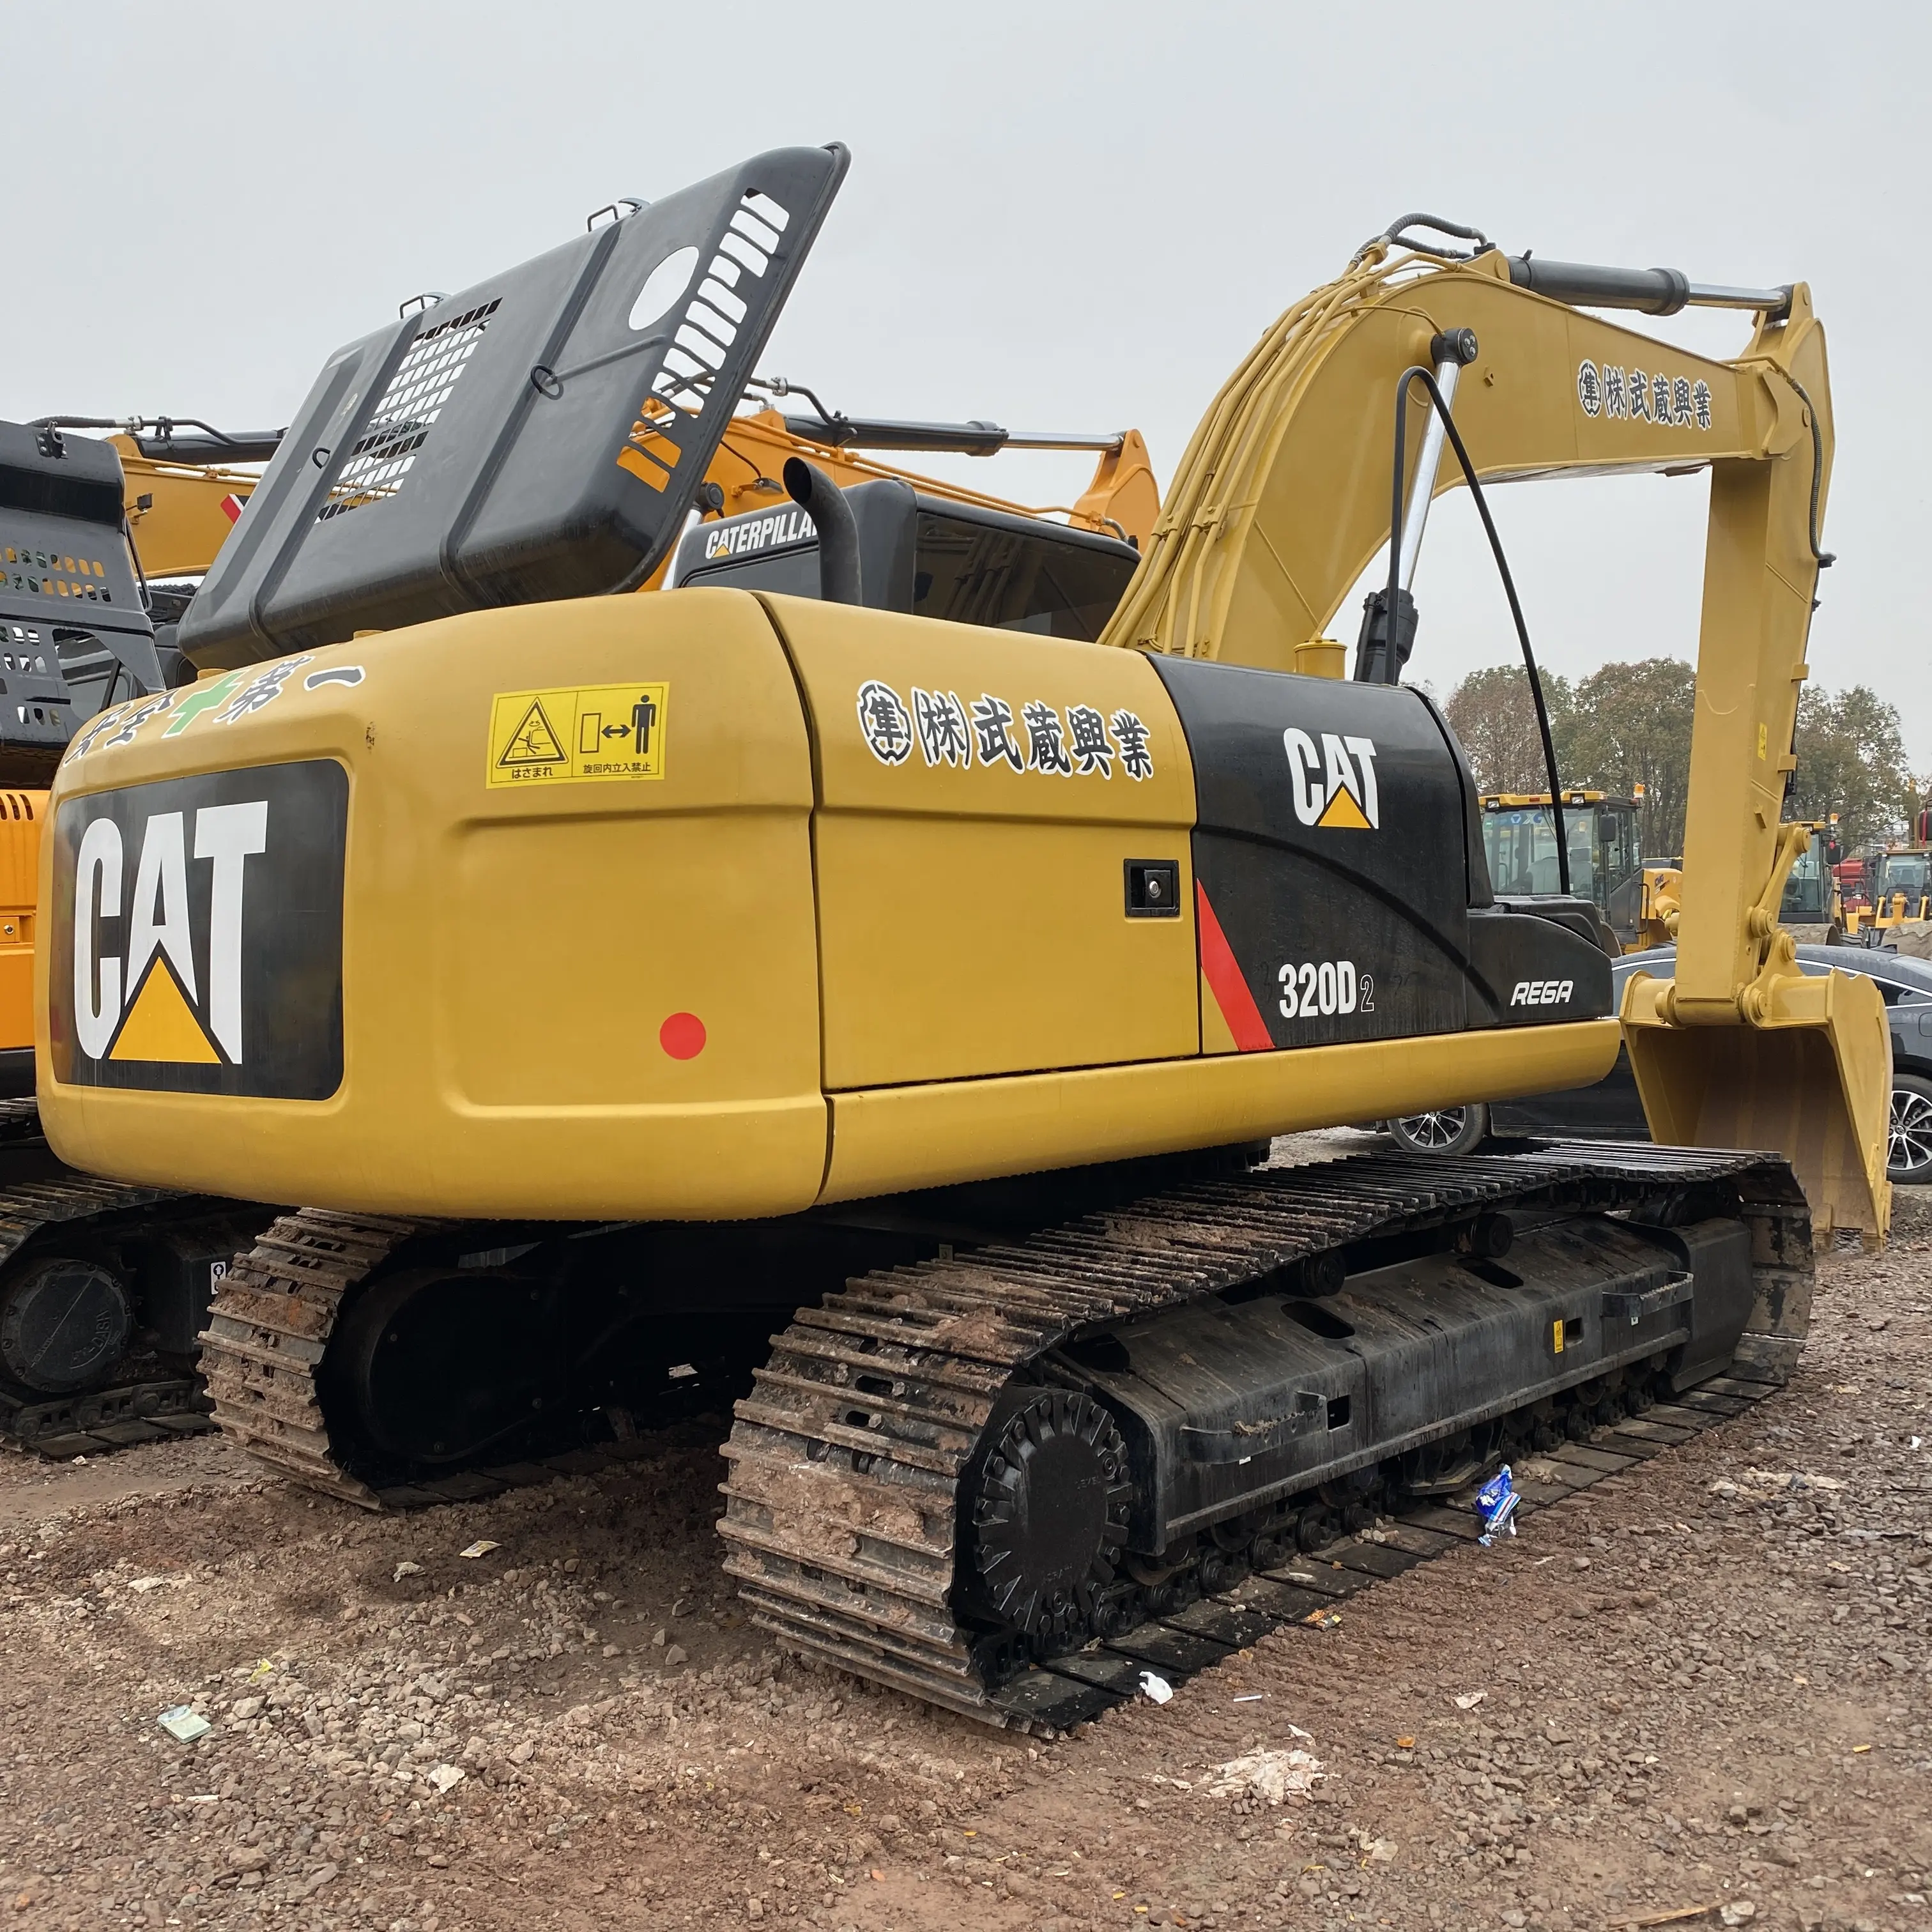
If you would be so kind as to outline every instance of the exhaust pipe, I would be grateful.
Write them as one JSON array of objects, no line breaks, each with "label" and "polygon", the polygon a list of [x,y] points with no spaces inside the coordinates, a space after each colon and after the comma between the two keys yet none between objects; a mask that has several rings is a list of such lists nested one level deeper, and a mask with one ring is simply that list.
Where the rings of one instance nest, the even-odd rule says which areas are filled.
[{"label": "exhaust pipe", "polygon": [[812,519],[818,535],[820,596],[821,600],[858,605],[864,601],[856,521],[842,491],[821,470],[796,455],[784,462],[782,476],[788,495]]}]

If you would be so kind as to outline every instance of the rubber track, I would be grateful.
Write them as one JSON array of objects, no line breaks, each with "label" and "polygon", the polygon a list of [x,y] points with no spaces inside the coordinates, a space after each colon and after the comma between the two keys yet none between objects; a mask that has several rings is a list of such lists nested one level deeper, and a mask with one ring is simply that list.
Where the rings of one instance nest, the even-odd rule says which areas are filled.
[{"label": "rubber track", "polygon": [[1810,1239],[1803,1198],[1784,1162],[1771,1156],[1571,1143],[1528,1154],[1448,1160],[1378,1157],[1259,1172],[1240,1180],[1203,1183],[962,1256],[870,1274],[794,1319],[736,1412],[722,1532],[731,1548],[726,1565],[756,1621],[786,1643],[933,1703],[1000,1725],[1054,1724],[1064,1678],[1037,1670],[989,1694],[950,1608],[956,1497],[962,1471],[1000,1390],[1022,1364],[1082,1329],[1136,1318],[1234,1286],[1324,1250],[1502,1206],[1608,1208],[1700,1181],[1730,1181],[1744,1200],[1761,1292],[1803,1321],[1792,1297],[1808,1292]]},{"label": "rubber track", "polygon": [[437,1226],[436,1222],[307,1209],[278,1218],[233,1265],[211,1306],[208,1328],[202,1337],[201,1366],[217,1426],[249,1453],[304,1486],[372,1509],[382,1506],[377,1494],[337,1463],[320,1404],[315,1377],[344,1294],[407,1239]]},{"label": "rubber track", "polygon": [[[49,1397],[0,1379],[0,1438],[51,1458],[101,1453],[131,1444],[205,1430],[208,1425],[205,1406],[193,1381],[174,1372],[160,1372],[76,1396]],[[122,1184],[73,1172],[56,1178],[0,1188],[0,1270],[41,1229],[109,1217],[184,1198],[179,1190]],[[38,1105],[31,1099],[0,1102],[0,1141],[38,1137]]]}]

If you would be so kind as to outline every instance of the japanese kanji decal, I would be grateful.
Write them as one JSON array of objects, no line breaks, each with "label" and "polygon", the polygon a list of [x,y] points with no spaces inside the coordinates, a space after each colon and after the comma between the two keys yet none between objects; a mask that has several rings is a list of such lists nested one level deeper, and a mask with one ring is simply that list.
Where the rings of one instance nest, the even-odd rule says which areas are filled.
[{"label": "japanese kanji decal", "polygon": [[1016,772],[1024,770],[1025,760],[1012,734],[1014,716],[1012,707],[1000,699],[985,694],[972,706],[973,725],[977,737],[980,759],[982,766],[1004,760]]},{"label": "japanese kanji decal", "polygon": [[965,710],[956,694],[942,692],[928,692],[914,686],[912,692],[914,714],[920,746],[927,767],[944,764],[964,769],[972,763],[972,742]]},{"label": "japanese kanji decal", "polygon": [[1692,428],[1706,433],[1713,427],[1712,392],[1706,380],[1606,364],[1586,359],[1578,366],[1577,398],[1584,414],[1592,418],[1646,422],[1666,427]]},{"label": "japanese kanji decal", "polygon": [[892,686],[871,680],[861,686],[857,697],[857,712],[861,729],[872,753],[882,764],[894,766],[905,762],[914,743],[911,716]]},{"label": "japanese kanji decal", "polygon": [[1153,776],[1154,767],[1149,728],[1136,712],[1121,708],[1108,717],[1091,705],[1075,704],[1060,708],[1040,699],[1024,699],[1016,706],[1002,697],[985,692],[968,704],[956,692],[911,687],[909,707],[892,685],[871,679],[859,688],[856,714],[866,745],[880,764],[894,767],[907,764],[916,746],[926,767],[988,770],[1003,766],[1012,772],[1066,778],[1113,778],[1117,767],[1136,784]]}]

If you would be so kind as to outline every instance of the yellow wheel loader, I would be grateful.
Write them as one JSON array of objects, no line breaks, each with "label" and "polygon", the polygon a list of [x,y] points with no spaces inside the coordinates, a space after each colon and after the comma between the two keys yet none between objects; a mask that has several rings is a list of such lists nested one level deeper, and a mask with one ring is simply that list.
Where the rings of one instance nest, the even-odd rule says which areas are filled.
[{"label": "yellow wheel loader", "polygon": [[[42,1109],[63,1157],[125,1180],[298,1202],[229,1274],[203,1350],[221,1426],[292,1478],[357,1503],[484,1493],[532,1454],[728,1392],[728,1565],[754,1616],[789,1644],[992,1723],[1040,1721],[1049,1661],[1323,1541],[1399,1497],[1453,1491],[1501,1455],[1560,1442],[1744,1360],[1780,1375],[1806,1329],[1814,1230],[1884,1231],[1886,1028],[1868,984],[1801,977],[1774,916],[1793,846],[1778,824],[1832,442],[1822,339],[1803,286],[1742,290],[1520,256],[1414,217],[1280,318],[1214,401],[1142,546],[836,479],[794,456],[772,529],[701,525],[676,591],[626,596],[664,567],[848,164],[838,146],[766,154],[348,344],[325,368],[180,629],[196,684],[106,710],[76,738],[57,778],[41,884]],[[1440,711],[1401,675],[1417,633],[1412,574],[1434,494],[1510,478],[1705,466],[1714,480],[1677,977],[1634,980],[1620,1018],[1660,1145],[1257,1168],[1268,1136],[1594,1081],[1618,1051],[1606,934],[1571,884],[1555,771],[1558,894],[1511,898],[1492,888],[1474,778]],[[1690,302],[1755,314],[1736,361],[1701,359],[1588,313]],[[1348,655],[1322,633],[1383,545],[1390,564]]]}]

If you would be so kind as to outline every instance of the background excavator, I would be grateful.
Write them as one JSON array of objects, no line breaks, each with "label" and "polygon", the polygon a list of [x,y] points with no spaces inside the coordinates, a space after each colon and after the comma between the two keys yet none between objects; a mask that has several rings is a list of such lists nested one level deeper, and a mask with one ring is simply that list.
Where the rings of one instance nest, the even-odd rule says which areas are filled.
[{"label": "background excavator", "polygon": [[[760,1622],[862,1674],[998,1724],[1052,1720],[1055,1660],[1361,1523],[1393,1496],[1454,1491],[1498,1456],[1580,1434],[1744,1358],[1778,1374],[1807,1327],[1814,1231],[1885,1229],[1886,1024],[1869,985],[1802,977],[1774,916],[1798,832],[1778,823],[1832,445],[1823,341],[1804,286],[1742,290],[1519,256],[1412,217],[1280,319],[1215,400],[1141,549],[1070,527],[1012,531],[788,459],[787,497],[811,518],[818,596],[801,595],[797,526],[700,549],[702,586],[627,597],[664,566],[847,166],[838,147],[766,154],[349,345],[325,369],[181,627],[197,684],[102,712],[68,753],[43,865],[42,1107],[64,1157],[126,1180],[305,1202],[236,1262],[212,1312],[203,1358],[224,1428],[292,1477],[354,1502],[460,1494],[598,1408],[648,1420],[692,1386],[745,1387],[727,1454],[728,1567]],[[1620,1019],[1660,1146],[1254,1170],[1255,1144],[1277,1132],[1593,1081],[1618,1050],[1606,932],[1588,900],[1492,890],[1473,777],[1440,712],[1400,674],[1414,640],[1414,565],[1434,494],[1497,478],[1700,466],[1714,473],[1676,977],[1632,979]],[[1581,306],[1672,313],[1692,302],[1754,313],[1747,352],[1724,363],[1658,344]],[[1383,544],[1390,575],[1365,610],[1352,677],[1324,627]],[[1125,580],[1092,642],[1094,588],[1112,567]]]},{"label": "background excavator", "polygon": [[101,1181],[64,1167],[41,1137],[34,1100],[33,960],[44,934],[35,903],[50,778],[70,737],[104,705],[164,690],[174,664],[148,576],[206,569],[256,478],[193,460],[194,450],[144,450],[136,424],[110,444],[68,434],[64,418],[0,426],[0,1436],[50,1456],[70,1456],[208,1426],[193,1364],[213,1288],[238,1242],[253,1238],[269,1217],[252,1203],[183,1198],[172,1190]]}]

